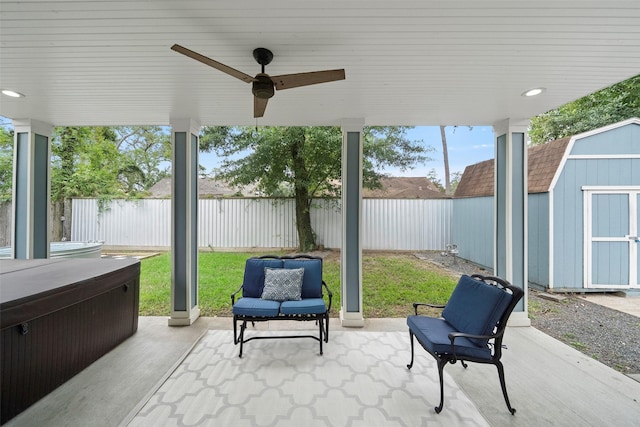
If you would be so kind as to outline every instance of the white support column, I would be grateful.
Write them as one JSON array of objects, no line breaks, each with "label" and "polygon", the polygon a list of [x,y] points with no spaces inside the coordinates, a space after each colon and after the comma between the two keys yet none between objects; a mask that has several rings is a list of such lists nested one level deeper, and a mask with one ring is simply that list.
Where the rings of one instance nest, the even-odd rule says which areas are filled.
[{"label": "white support column", "polygon": [[175,119],[171,118],[172,134],[172,249],[171,254],[172,266],[171,295],[171,316],[168,322],[169,326],[185,326],[190,325],[199,317],[198,296],[198,244],[197,240],[198,210],[198,157],[200,124],[192,119]]},{"label": "white support column", "polygon": [[12,203],[12,240],[13,258],[20,259],[26,259],[49,258],[50,254],[49,218],[50,214],[50,143],[53,126],[49,124],[29,119],[13,120],[14,130],[14,147]]},{"label": "white support column", "polygon": [[493,125],[496,138],[495,153],[495,182],[494,186],[495,238],[494,269],[497,276],[504,278],[524,291],[524,298],[519,302],[509,320],[509,324],[513,326],[531,326],[527,308],[528,298],[528,253],[527,212],[528,188],[527,177],[528,173],[527,148],[527,134],[528,120],[516,121],[512,119],[507,119]]},{"label": "white support column", "polygon": [[363,133],[364,119],[343,120],[342,129],[343,133],[342,154],[342,237],[341,260],[341,303],[340,317],[342,326],[349,327],[363,327],[364,323],[362,299],[362,246],[361,232],[362,210],[362,177]]}]

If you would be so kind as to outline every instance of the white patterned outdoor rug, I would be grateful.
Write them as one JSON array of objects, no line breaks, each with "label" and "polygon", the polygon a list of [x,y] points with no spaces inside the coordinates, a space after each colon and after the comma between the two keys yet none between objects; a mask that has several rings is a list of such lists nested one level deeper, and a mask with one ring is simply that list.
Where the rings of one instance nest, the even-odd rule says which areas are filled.
[{"label": "white patterned outdoor rug", "polygon": [[[330,332],[329,343],[324,343],[324,356],[318,356],[319,342],[309,339],[255,340],[245,344],[243,358],[238,358],[239,346],[234,345],[231,331],[209,330],[177,368],[131,421],[130,426],[303,426],[363,426],[488,426],[473,404],[445,372],[445,405],[441,414],[435,414],[434,408],[439,402],[438,376],[435,361],[416,343],[416,360],[411,371],[405,368],[410,359],[409,333],[393,332]],[[260,334],[279,334],[260,330]],[[278,332],[287,336],[293,333]],[[448,368],[461,368],[457,365]]]}]

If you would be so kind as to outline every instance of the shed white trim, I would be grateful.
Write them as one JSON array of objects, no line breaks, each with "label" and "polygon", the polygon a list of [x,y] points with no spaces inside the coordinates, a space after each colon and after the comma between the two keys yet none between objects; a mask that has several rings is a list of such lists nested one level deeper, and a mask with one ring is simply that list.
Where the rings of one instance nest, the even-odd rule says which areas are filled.
[{"label": "shed white trim", "polygon": [[569,155],[567,159],[574,160],[584,160],[607,159],[640,159],[640,154],[598,154],[594,155]]},{"label": "shed white trim", "polygon": [[[631,289],[640,288],[638,280],[638,263],[634,261],[638,259],[640,223],[638,225],[638,199],[640,195],[640,186],[582,186],[583,196],[584,237],[583,241],[584,255],[583,269],[584,273],[583,288],[627,288]],[[628,243],[629,270],[628,283],[624,285],[617,285],[594,283],[593,270],[593,242],[613,242]],[[628,195],[628,205],[629,225],[628,234],[621,236],[612,236],[602,237],[593,235],[593,196],[599,194],[615,194]]]},{"label": "shed white trim", "polygon": [[596,129],[572,136],[567,146],[562,159],[557,169],[556,170],[549,189],[551,195],[565,167],[567,160],[572,159],[584,159],[582,158],[593,159],[620,158],[639,158],[634,155],[570,155],[577,140],[585,138],[594,135],[600,134],[608,131],[626,126],[630,124],[640,124],[640,118],[632,118]]}]

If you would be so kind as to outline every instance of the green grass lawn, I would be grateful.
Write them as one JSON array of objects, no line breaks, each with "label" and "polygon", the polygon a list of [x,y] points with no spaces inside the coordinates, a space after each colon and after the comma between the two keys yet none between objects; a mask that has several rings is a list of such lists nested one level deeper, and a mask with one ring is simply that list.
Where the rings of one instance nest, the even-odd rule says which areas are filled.
[{"label": "green grass lawn", "polygon": [[[411,313],[411,303],[416,301],[440,304],[446,302],[457,282],[445,272],[409,254],[376,253],[363,255],[363,288],[364,316],[368,318],[393,317],[404,317]],[[262,255],[257,253],[202,252],[199,256],[199,306],[202,316],[231,316],[231,293],[238,289],[242,282],[245,261],[248,257]],[[169,252],[141,261],[140,315],[149,316],[168,316],[170,311],[171,262]],[[323,277],[333,295],[332,316],[338,316],[340,304],[340,265],[339,253],[332,253],[323,261]]]}]

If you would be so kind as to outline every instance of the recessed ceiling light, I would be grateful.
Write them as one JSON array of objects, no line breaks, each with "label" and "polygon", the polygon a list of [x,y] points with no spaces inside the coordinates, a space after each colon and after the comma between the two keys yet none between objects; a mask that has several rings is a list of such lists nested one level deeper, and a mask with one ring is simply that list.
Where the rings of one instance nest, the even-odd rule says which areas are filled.
[{"label": "recessed ceiling light", "polygon": [[544,88],[533,88],[529,90],[528,90],[521,94],[523,96],[527,97],[531,97],[536,96],[542,93],[547,89]]},{"label": "recessed ceiling light", "polygon": [[3,94],[10,97],[17,98],[25,97],[25,95],[18,92],[13,91],[13,90],[4,89],[0,91]]}]

